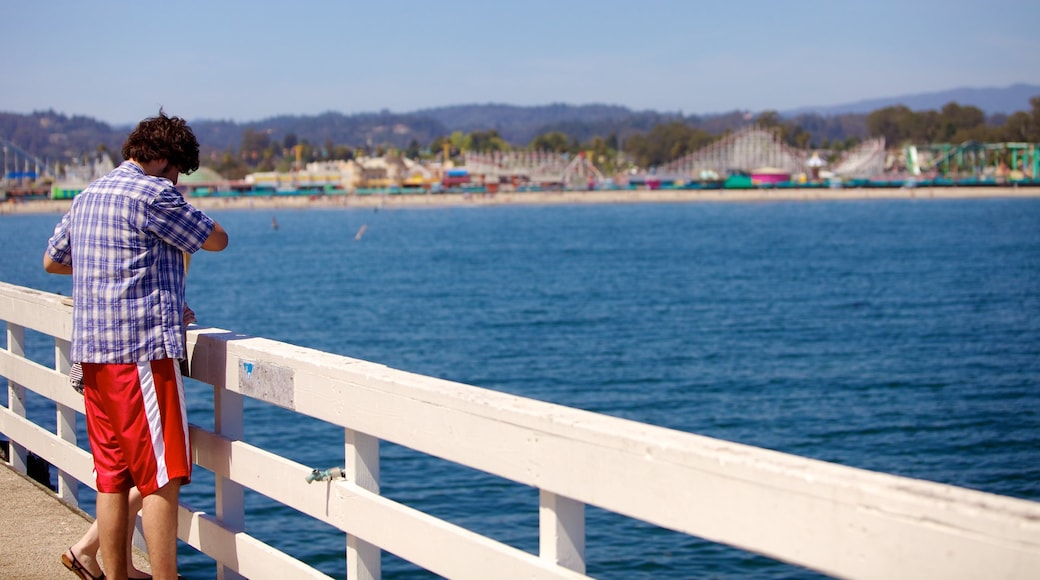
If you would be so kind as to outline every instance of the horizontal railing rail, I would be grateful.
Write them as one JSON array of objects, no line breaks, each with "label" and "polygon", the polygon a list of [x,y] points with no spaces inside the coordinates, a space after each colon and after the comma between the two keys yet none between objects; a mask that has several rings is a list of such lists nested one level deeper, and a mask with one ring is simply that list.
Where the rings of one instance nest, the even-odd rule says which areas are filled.
[{"label": "horizontal railing rail", "polygon": [[[214,430],[191,426],[193,461],[215,475],[215,515],[181,508],[179,538],[217,561],[222,575],[253,578],[326,577],[304,563],[244,533],[244,489],[249,489],[345,532],[348,578],[379,578],[381,551],[385,550],[441,576],[456,578],[585,578],[585,505],[594,506],[662,527],[733,546],[838,577],[867,578],[1028,578],[1040,569],[1040,503],[838,465],[589,412],[394,369],[379,364],[217,329],[199,329],[189,332],[190,377],[214,386]],[[83,412],[82,399],[66,383],[72,308],[60,296],[0,283],[0,319],[7,322],[7,348],[0,351],[0,374],[9,380],[9,407],[0,409],[0,431],[12,441],[12,464],[24,471],[24,453],[29,449],[59,469],[59,497],[74,503],[77,483],[93,486],[90,457],[75,442],[75,416]],[[386,498],[379,493],[379,441],[386,441],[539,489],[539,554],[531,554]],[[249,397],[344,428],[343,478],[310,485],[311,468],[243,442],[243,399]],[[54,434],[25,418],[24,388],[55,401],[59,420]],[[24,329],[55,337],[55,365],[50,369],[24,357]]]}]

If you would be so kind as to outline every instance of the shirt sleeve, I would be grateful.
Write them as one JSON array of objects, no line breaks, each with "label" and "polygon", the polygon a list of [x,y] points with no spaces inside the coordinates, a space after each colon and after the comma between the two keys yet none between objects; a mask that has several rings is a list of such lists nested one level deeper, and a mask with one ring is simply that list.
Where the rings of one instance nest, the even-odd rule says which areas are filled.
[{"label": "shirt sleeve", "polygon": [[202,211],[189,204],[177,190],[172,188],[164,190],[149,206],[146,230],[183,252],[191,254],[199,250],[214,228],[214,221]]},{"label": "shirt sleeve", "polygon": [[52,261],[65,265],[72,265],[70,228],[71,220],[71,209],[63,217],[56,226],[54,231],[51,237],[48,241],[47,252]]}]

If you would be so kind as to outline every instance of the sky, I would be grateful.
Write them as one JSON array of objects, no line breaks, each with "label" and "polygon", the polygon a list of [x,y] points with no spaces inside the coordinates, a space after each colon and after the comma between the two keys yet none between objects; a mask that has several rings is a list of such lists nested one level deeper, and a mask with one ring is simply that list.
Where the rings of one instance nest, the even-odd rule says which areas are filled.
[{"label": "sky", "polygon": [[792,109],[968,87],[1004,87],[1017,83],[1040,84],[1040,1],[1006,0],[990,3],[971,0],[638,0],[522,0],[356,2],[343,0],[252,1],[4,0],[0,7],[0,112],[25,113],[48,110],[128,126],[159,111],[193,120],[257,121],[279,115],[315,115],[330,111],[348,114],[387,111],[403,113],[441,106],[494,103],[524,106],[559,103],[621,105],[632,109],[691,114]]}]

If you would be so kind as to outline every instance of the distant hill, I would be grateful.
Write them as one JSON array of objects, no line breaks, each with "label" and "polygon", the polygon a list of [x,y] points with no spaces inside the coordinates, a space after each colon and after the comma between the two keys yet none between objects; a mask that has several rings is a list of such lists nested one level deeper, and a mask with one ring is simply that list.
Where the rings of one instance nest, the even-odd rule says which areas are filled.
[{"label": "distant hill", "polygon": [[[583,143],[596,136],[605,138],[613,134],[623,140],[634,134],[647,132],[656,125],[680,121],[714,134],[733,129],[747,122],[741,112],[683,116],[653,111],[636,111],[623,106],[602,104],[573,105],[560,103],[536,106],[523,106],[490,103],[486,104],[465,104],[425,109],[413,112],[346,115],[329,113],[315,117],[279,117],[240,126],[270,131],[275,140],[289,131],[318,145],[331,138],[336,143],[387,145],[403,148],[413,139],[425,145],[437,137],[459,131],[464,133],[494,130],[513,145],[522,145],[549,131],[560,131]],[[780,112],[782,117],[795,121],[822,139],[832,140],[866,136],[865,116],[878,109],[901,104],[915,110],[939,110],[950,102],[978,107],[988,115],[1003,115],[1030,110],[1029,99],[1040,94],[1040,85],[1017,84],[1003,88],[961,88],[942,91],[859,101],[842,105],[812,106]],[[219,148],[236,147],[238,142],[230,140],[227,133],[209,135],[208,121],[192,124],[200,134],[200,139]]]},{"label": "distant hill", "polygon": [[410,114],[416,117],[429,117],[439,122],[452,131],[468,132],[494,130],[511,143],[528,143],[535,137],[550,131],[561,131],[580,141],[585,141],[597,135],[607,137],[612,133],[620,137],[636,132],[644,132],[656,125],[682,119],[679,115],[645,111],[637,112],[622,106],[599,104],[573,105],[556,103],[548,105],[532,106],[519,106],[503,104],[474,104],[450,106],[420,110]]},{"label": "distant hill", "polygon": [[914,111],[939,110],[945,105],[954,102],[962,106],[976,106],[988,115],[1001,114],[1009,115],[1015,112],[1030,110],[1029,99],[1040,95],[1040,85],[1015,84],[1004,88],[958,88],[941,91],[865,100],[839,105],[817,106],[808,106],[781,112],[786,117],[813,113],[822,115],[859,114],[867,114],[876,110],[893,106],[903,105]]},{"label": "distant hill", "polygon": [[[557,130],[582,143],[597,137],[607,138],[613,135],[623,142],[634,134],[643,134],[661,124],[680,122],[716,135],[749,123],[742,111],[700,116],[632,110],[626,107],[606,104],[520,106],[490,103],[447,106],[404,113],[379,112],[348,115],[332,112],[311,116],[284,115],[251,122],[189,120],[203,148],[204,156],[220,151],[239,150],[246,129],[267,133],[273,143],[281,143],[289,133],[321,148],[330,143],[335,145],[407,148],[413,142],[427,147],[434,139],[456,132],[496,131],[513,146],[524,146],[538,135]],[[939,110],[950,102],[978,107],[990,116],[1030,110],[1029,98],[1040,95],[1040,85],[1017,84],[1004,88],[969,88],[861,101],[842,105],[806,107],[780,112],[783,118],[797,124],[819,141],[866,137],[866,115],[876,110],[902,103],[913,110]],[[47,160],[68,160],[97,153],[100,145],[116,156],[130,127],[114,127],[84,116],[67,116],[50,110],[26,115],[0,112],[0,137]]]},{"label": "distant hill", "polygon": [[233,123],[226,121],[192,121],[191,125],[203,146],[221,150],[240,147],[242,130],[249,129],[268,133],[274,142],[281,142],[288,133],[321,147],[329,142],[354,146],[392,146],[405,150],[413,140],[424,147],[437,138],[456,132],[468,133],[495,130],[507,141],[515,145],[525,145],[538,135],[551,131],[560,131],[583,143],[596,136],[607,137],[612,134],[622,139],[636,133],[643,133],[662,123],[688,120],[678,115],[651,111],[633,111],[624,107],[598,104],[584,105],[555,104],[539,106],[519,106],[500,104],[470,104],[427,109],[406,113],[381,112],[347,115],[331,112],[315,116],[280,116],[253,122]]}]

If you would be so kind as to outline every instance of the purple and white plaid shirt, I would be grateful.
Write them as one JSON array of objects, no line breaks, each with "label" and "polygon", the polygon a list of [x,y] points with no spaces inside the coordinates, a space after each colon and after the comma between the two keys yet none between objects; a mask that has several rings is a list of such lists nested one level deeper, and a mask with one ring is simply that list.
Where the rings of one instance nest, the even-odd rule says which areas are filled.
[{"label": "purple and white plaid shirt", "polygon": [[169,180],[148,175],[137,165],[128,161],[90,185],[74,199],[71,209],[60,221],[48,243],[48,254],[53,261],[73,267],[73,308],[72,362],[130,363],[167,358],[186,358],[186,350],[183,338],[183,318],[185,270],[182,252],[193,253],[199,250],[214,228],[213,220],[186,201]]}]

